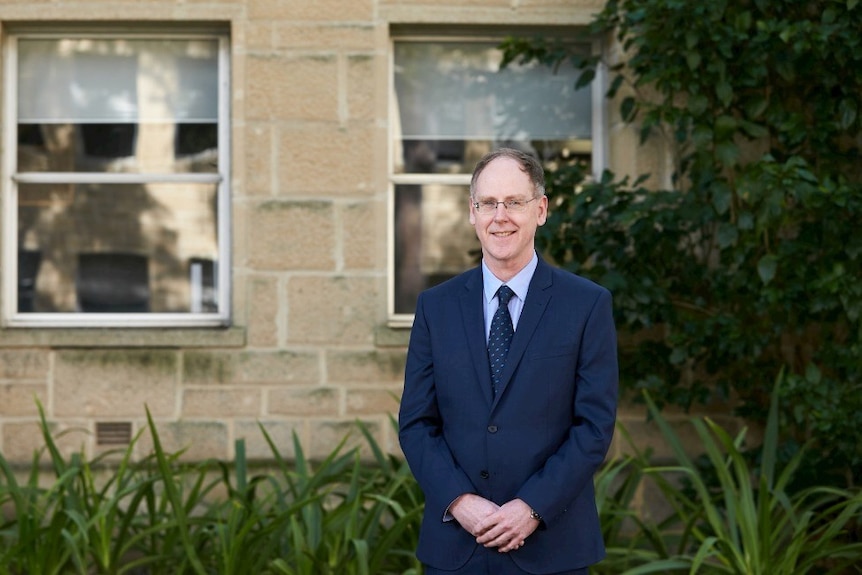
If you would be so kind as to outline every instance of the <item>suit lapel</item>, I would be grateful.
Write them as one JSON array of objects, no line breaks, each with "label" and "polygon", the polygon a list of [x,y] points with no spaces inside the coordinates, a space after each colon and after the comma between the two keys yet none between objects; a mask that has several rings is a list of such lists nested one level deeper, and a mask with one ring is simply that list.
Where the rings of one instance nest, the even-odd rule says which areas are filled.
[{"label": "suit lapel", "polygon": [[[550,299],[551,273],[550,267],[540,258],[539,263],[534,273],[509,351],[501,378],[500,385],[494,401],[494,407],[505,391],[532,338],[533,334],[538,326]],[[487,379],[490,381],[490,374]]]},{"label": "suit lapel", "polygon": [[480,386],[480,390],[490,406],[492,402],[492,387],[485,334],[484,301],[482,271],[480,266],[467,278],[460,302],[463,321],[471,357],[475,358],[473,363],[476,374],[476,380]]}]

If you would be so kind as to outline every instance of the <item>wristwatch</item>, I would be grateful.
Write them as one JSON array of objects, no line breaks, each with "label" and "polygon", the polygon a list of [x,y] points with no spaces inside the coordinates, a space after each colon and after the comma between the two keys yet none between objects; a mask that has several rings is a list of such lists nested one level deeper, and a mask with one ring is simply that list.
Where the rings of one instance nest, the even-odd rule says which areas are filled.
[{"label": "wristwatch", "polygon": [[542,520],[541,516],[533,509],[531,509],[530,516],[533,519],[541,522]]}]

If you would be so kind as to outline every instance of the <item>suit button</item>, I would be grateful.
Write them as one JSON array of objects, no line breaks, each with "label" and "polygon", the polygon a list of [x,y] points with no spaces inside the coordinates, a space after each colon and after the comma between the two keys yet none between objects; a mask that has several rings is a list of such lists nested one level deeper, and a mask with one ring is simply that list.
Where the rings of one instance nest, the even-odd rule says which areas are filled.
[{"label": "suit button", "polygon": [[480,477],[483,479],[485,479],[489,478],[489,472],[485,470],[482,470],[480,473]]},{"label": "suit button", "polygon": [[488,432],[491,433],[495,433],[498,431],[498,427],[495,425],[489,425],[487,428]]}]

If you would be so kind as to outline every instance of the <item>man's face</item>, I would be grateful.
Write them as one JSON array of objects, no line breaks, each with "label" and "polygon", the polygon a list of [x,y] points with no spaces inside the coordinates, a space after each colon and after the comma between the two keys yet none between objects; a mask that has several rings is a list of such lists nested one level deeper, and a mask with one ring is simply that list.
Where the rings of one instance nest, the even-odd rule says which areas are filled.
[{"label": "man's face", "polygon": [[531,200],[534,196],[534,188],[528,176],[512,158],[500,157],[488,164],[478,177],[475,187],[475,198],[471,198],[470,209],[470,222],[474,227],[482,248],[485,263],[499,278],[506,281],[526,265],[532,259],[536,228],[546,222],[548,199],[544,196],[526,204],[526,211],[519,213],[509,212],[503,204],[498,204],[494,212],[489,214],[479,213],[472,203],[486,201]]}]

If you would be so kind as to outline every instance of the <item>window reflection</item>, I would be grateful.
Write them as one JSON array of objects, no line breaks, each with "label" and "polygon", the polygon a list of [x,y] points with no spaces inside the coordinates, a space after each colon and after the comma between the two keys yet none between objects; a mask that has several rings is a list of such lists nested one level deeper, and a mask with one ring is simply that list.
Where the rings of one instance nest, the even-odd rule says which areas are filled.
[{"label": "window reflection", "polygon": [[399,38],[394,45],[394,102],[390,113],[394,222],[393,258],[395,271],[392,285],[395,316],[412,315],[419,292],[478,264],[480,257],[479,243],[468,220],[469,181],[472,170],[484,154],[501,147],[516,148],[536,156],[548,169],[573,162],[591,172],[593,148],[593,115],[591,90],[574,90],[579,72],[566,63],[554,72],[540,65],[513,65],[501,71],[499,42],[441,38],[437,40]]},{"label": "window reflection", "polygon": [[20,172],[106,172],[145,173],[149,172],[170,173],[216,173],[218,169],[218,123],[162,123],[86,123],[18,124],[18,168]]},{"label": "window reflection", "polygon": [[505,146],[524,149],[546,162],[565,155],[575,141],[581,148],[592,140],[592,104],[590,90],[574,90],[578,72],[565,63],[555,73],[538,64],[514,65],[500,71],[501,53],[493,42],[456,42],[400,41],[395,44],[394,82],[397,99],[393,120],[395,141],[393,162],[396,173],[471,173],[477,152]]},{"label": "window reflection", "polygon": [[427,184],[423,185],[400,185],[396,187],[395,210],[396,241],[395,248],[395,281],[399,288],[396,293],[395,313],[412,313],[419,293],[424,289],[440,283],[477,264],[479,260],[480,247],[473,228],[469,222],[469,187]]},{"label": "window reflection", "polygon": [[[214,314],[221,317],[190,318],[192,324],[210,325],[227,317],[227,309],[218,309],[229,285],[219,286],[219,265],[227,251],[226,238],[218,237],[228,215],[219,211],[227,193],[226,142],[219,142],[227,117],[224,102],[226,36],[202,32],[176,34],[144,32],[132,36],[96,32],[61,35],[50,33],[13,35],[16,61],[7,73],[15,92],[12,108],[16,116],[15,164],[12,174],[13,206],[17,213],[17,236],[12,236],[18,252],[18,314],[57,314],[49,318],[11,316],[19,324],[75,325],[78,320],[61,314]],[[104,317],[83,320],[88,325],[117,325],[126,319]],[[146,325],[173,324],[176,318],[128,319]]]},{"label": "window reflection", "polygon": [[[20,184],[19,189],[18,216],[19,244],[23,253],[19,258],[19,311],[42,313],[82,312],[87,313],[143,313],[147,312],[204,313],[217,311],[218,289],[216,275],[218,256],[216,185],[188,183],[150,184]],[[38,262],[31,256],[25,261],[25,254],[38,254]]]}]

